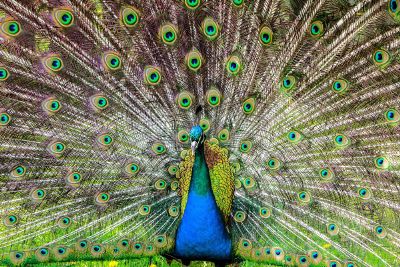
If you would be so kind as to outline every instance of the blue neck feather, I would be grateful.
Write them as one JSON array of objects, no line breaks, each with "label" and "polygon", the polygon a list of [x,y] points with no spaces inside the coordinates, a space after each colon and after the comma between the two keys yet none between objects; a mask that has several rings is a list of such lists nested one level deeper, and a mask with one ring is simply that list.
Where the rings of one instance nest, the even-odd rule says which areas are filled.
[{"label": "blue neck feather", "polygon": [[222,261],[229,260],[231,256],[231,241],[225,227],[224,221],[216,203],[214,196],[211,189],[211,185],[208,168],[205,160],[204,147],[202,143],[196,151],[188,199],[185,211],[177,231],[175,249],[176,255],[181,258],[193,260],[203,260]]}]

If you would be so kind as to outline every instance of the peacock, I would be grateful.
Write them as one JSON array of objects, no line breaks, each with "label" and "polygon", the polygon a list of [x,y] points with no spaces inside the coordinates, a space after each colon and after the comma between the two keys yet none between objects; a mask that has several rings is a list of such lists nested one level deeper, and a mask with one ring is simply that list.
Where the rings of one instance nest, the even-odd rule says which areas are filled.
[{"label": "peacock", "polygon": [[245,262],[268,266],[384,267],[400,265],[400,0],[31,0],[0,0],[0,263],[6,266],[60,264],[72,262],[145,259],[153,266],[160,257],[170,263],[188,265],[196,261],[208,261],[220,266]]}]

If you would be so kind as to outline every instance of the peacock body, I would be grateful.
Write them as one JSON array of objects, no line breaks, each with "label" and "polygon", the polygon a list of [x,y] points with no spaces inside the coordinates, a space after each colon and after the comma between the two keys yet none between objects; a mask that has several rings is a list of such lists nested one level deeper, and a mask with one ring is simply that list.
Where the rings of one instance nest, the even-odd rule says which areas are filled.
[{"label": "peacock body", "polygon": [[1,262],[6,265],[110,259],[155,258],[157,254],[184,261],[205,260],[221,263],[239,262],[244,260],[288,266],[341,266],[400,266],[400,64],[399,57],[400,9],[398,0],[151,0],[147,1],[127,0],[1,0],[0,6],[0,193],[2,224],[0,228]]}]

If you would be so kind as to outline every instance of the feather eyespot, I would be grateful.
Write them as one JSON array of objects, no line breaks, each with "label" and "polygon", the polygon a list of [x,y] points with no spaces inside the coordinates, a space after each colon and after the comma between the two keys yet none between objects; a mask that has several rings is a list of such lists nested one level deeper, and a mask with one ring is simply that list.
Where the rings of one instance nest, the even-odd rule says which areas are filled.
[{"label": "feather eyespot", "polygon": [[186,55],[185,60],[187,67],[191,70],[195,72],[199,70],[201,67],[203,63],[203,59],[199,51],[195,50],[193,50]]},{"label": "feather eyespot", "polygon": [[190,10],[194,10],[196,9],[200,6],[201,2],[201,0],[184,0],[185,6],[187,8]]},{"label": "feather eyespot", "polygon": [[103,205],[110,201],[110,197],[111,198],[109,193],[104,192],[100,192],[95,195],[95,202],[98,204]]},{"label": "feather eyespot", "polygon": [[42,102],[42,107],[45,112],[50,115],[52,115],[56,113],[61,110],[62,106],[62,105],[60,102],[60,101],[53,97],[50,97]]},{"label": "feather eyespot", "polygon": [[105,109],[109,106],[109,102],[107,98],[104,95],[100,94],[96,94],[90,98],[90,103],[92,107],[95,111],[101,111]]},{"label": "feather eyespot", "polygon": [[383,156],[379,156],[381,157],[377,157],[374,159],[374,163],[377,169],[384,170],[388,169],[390,165],[390,164],[387,158]]},{"label": "feather eyespot", "polygon": [[103,54],[102,61],[105,68],[111,71],[114,71],[120,69],[122,65],[121,58],[116,52],[107,52]]},{"label": "feather eyespot", "polygon": [[56,73],[62,70],[64,66],[63,63],[62,59],[57,55],[52,55],[43,59],[43,63],[47,71],[51,72],[52,73]]},{"label": "feather eyespot", "polygon": [[9,73],[7,69],[8,68],[2,67],[0,67],[0,81],[6,81],[9,77]]},{"label": "feather eyespot", "polygon": [[0,29],[3,34],[7,37],[17,37],[21,32],[21,25],[18,21],[14,20],[8,20],[2,23],[1,24]]},{"label": "feather eyespot", "polygon": [[144,72],[144,80],[146,84],[153,86],[160,84],[161,80],[161,74],[160,70],[156,67],[150,66],[146,66]]},{"label": "feather eyespot", "polygon": [[291,75],[288,75],[282,79],[280,85],[280,91],[284,93],[285,95],[289,95],[292,93],[296,86],[296,79],[295,77]]},{"label": "feather eyespot", "polygon": [[226,61],[226,69],[229,74],[233,76],[235,76],[239,74],[242,68],[242,64],[241,60],[238,56],[234,55],[231,55]]},{"label": "feather eyespot", "polygon": [[249,98],[243,102],[242,107],[243,112],[247,115],[248,115],[252,114],[255,110],[256,104],[256,102],[254,98]]},{"label": "feather eyespot", "polygon": [[175,25],[171,24],[172,23],[168,23],[163,25],[162,25],[159,30],[159,35],[162,42],[167,45],[174,45],[177,40],[178,35],[178,31]]},{"label": "feather eyespot", "polygon": [[240,144],[239,149],[242,153],[246,153],[250,152],[250,149],[251,151],[253,145],[251,141],[247,140],[242,140]]},{"label": "feather eyespot", "polygon": [[219,30],[219,25],[217,24],[213,18],[208,17],[204,19],[202,23],[202,31],[204,35],[208,40],[212,41],[218,38],[220,29]]},{"label": "feather eyespot", "polygon": [[219,90],[213,87],[209,89],[206,94],[207,102],[211,107],[216,107],[220,105],[221,101],[221,94]]},{"label": "feather eyespot", "polygon": [[123,24],[124,25],[129,28],[133,28],[134,27],[139,23],[140,19],[140,15],[139,11],[135,8],[131,6],[127,6],[127,7],[122,8],[120,14],[120,18]]},{"label": "feather eyespot", "polygon": [[56,24],[61,27],[67,28],[72,26],[74,22],[74,17],[73,13],[69,10],[64,8],[59,8],[61,9],[55,9],[53,12],[53,18]]},{"label": "feather eyespot", "polygon": [[269,27],[265,26],[264,26],[260,29],[259,34],[259,39],[262,45],[267,46],[271,44],[273,39],[273,33],[272,31]]},{"label": "feather eyespot", "polygon": [[177,102],[179,107],[185,110],[189,109],[192,106],[193,100],[194,97],[190,93],[185,91],[185,92],[180,93],[177,98]]},{"label": "feather eyespot", "polygon": [[386,50],[382,49],[377,49],[373,54],[373,61],[375,65],[381,69],[384,69],[390,64],[391,60],[391,55]]},{"label": "feather eyespot", "polygon": [[18,216],[17,216],[13,214],[9,215],[8,215],[3,218],[3,224],[8,227],[11,227],[17,225],[18,221],[19,221]]},{"label": "feather eyespot", "polygon": [[148,205],[141,205],[139,208],[139,214],[144,216],[147,215],[151,212],[151,207]]},{"label": "feather eyespot", "polygon": [[152,150],[155,154],[160,155],[165,154],[167,150],[164,144],[160,143],[154,143],[152,146]]},{"label": "feather eyespot", "polygon": [[396,124],[396,123],[400,122],[400,114],[396,109],[392,108],[386,110],[384,114],[385,118],[386,121],[392,124]]},{"label": "feather eyespot", "polygon": [[340,94],[345,93],[348,89],[349,85],[348,81],[347,81],[343,79],[338,79],[334,81],[332,85],[332,90],[336,93]]},{"label": "feather eyespot", "polygon": [[313,21],[315,22],[311,23],[309,31],[311,35],[311,36],[316,37],[320,37],[324,32],[324,27],[322,22],[320,21]]}]

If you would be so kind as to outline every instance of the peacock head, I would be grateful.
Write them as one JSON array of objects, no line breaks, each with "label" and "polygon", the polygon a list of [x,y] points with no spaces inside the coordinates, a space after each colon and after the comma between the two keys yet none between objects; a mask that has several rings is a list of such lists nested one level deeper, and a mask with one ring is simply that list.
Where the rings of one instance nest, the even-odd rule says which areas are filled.
[{"label": "peacock head", "polygon": [[202,128],[198,125],[194,126],[193,126],[190,132],[190,134],[192,153],[194,154],[199,144],[203,143],[205,138],[204,135]]}]

